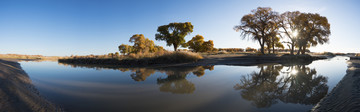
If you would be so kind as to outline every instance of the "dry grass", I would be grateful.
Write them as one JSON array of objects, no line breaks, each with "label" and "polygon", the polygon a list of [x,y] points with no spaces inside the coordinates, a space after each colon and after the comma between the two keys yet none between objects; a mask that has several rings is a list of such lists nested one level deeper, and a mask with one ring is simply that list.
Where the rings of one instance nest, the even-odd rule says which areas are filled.
[{"label": "dry grass", "polygon": [[50,56],[34,55],[29,55],[13,54],[0,54],[0,59],[5,59],[18,61],[25,60],[29,60],[44,61],[56,61],[60,58],[62,57],[56,56]]},{"label": "dry grass", "polygon": [[0,58],[1,58],[5,59],[3,58],[11,59],[42,59],[40,58],[44,56],[40,55],[27,55],[13,54],[0,54]]},{"label": "dry grass", "polygon": [[167,52],[165,53],[164,53],[160,55],[154,56],[156,57],[150,57],[153,58],[154,60],[163,61],[180,62],[193,62],[203,58],[202,56],[196,53],[188,52]]},{"label": "dry grass", "polygon": [[171,64],[178,63],[195,62],[199,60],[204,58],[200,55],[196,53],[187,52],[183,52],[177,51],[179,52],[167,52],[147,53],[143,53],[124,55],[108,57],[109,56],[77,56],[61,59],[59,59],[59,62],[64,63],[85,64],[90,64],[109,65],[121,65],[132,66],[143,65],[164,64]]}]

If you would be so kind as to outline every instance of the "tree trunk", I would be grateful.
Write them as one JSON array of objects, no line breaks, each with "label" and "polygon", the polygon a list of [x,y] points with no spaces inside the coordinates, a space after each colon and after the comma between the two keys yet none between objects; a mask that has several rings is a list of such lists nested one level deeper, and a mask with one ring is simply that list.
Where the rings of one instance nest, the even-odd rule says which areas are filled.
[{"label": "tree trunk", "polygon": [[272,39],[272,44],[271,42],[272,46],[273,54],[275,54],[275,44],[274,39],[275,41],[274,37],[270,38]]},{"label": "tree trunk", "polygon": [[302,52],[300,53],[305,54],[306,48],[306,46],[303,46]]},{"label": "tree trunk", "polygon": [[258,39],[258,41],[260,45],[261,49],[260,47],[260,50],[263,56],[264,54],[265,56],[264,47],[264,42],[261,41],[261,39]]},{"label": "tree trunk", "polygon": [[275,54],[275,46],[274,44],[272,48],[273,50],[273,54]]},{"label": "tree trunk", "polygon": [[291,47],[290,54],[293,55],[294,55],[294,46],[295,46],[293,42],[291,45]]},{"label": "tree trunk", "polygon": [[300,46],[298,50],[297,55],[300,55],[301,49],[302,51],[302,46]]},{"label": "tree trunk", "polygon": [[174,47],[174,51],[177,51],[177,47],[179,47],[175,44],[173,44]]},{"label": "tree trunk", "polygon": [[260,50],[263,55],[265,55],[264,49],[264,45],[262,44],[263,45],[259,45],[261,46]]}]

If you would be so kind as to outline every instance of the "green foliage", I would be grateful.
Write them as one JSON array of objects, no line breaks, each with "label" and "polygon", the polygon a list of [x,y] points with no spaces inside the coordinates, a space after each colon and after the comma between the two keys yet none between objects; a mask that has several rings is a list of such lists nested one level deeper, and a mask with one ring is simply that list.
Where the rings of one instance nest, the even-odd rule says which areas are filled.
[{"label": "green foliage", "polygon": [[158,33],[155,36],[155,38],[156,40],[165,41],[167,42],[167,46],[169,46],[173,45],[174,49],[175,52],[180,45],[184,45],[185,41],[184,37],[192,32],[193,32],[193,24],[192,26],[191,22],[179,23],[174,22],[176,23],[171,23],[167,25],[159,26],[157,30]]}]

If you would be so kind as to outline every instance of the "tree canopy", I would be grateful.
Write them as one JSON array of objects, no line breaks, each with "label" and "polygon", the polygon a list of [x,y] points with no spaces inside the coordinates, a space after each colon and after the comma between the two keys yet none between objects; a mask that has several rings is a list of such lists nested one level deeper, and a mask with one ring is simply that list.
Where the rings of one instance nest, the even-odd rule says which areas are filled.
[{"label": "tree canopy", "polygon": [[133,52],[133,47],[130,45],[125,44],[121,44],[118,48],[119,48],[120,53],[127,54]]},{"label": "tree canopy", "polygon": [[197,35],[194,37],[186,43],[186,47],[187,46],[195,52],[208,52],[213,50],[214,45],[212,40],[206,41],[204,41],[204,37],[200,35]]},{"label": "tree canopy", "polygon": [[299,40],[298,45],[299,47],[298,54],[304,54],[307,46],[315,46],[319,44],[323,44],[328,42],[329,40],[328,36],[329,37],[331,33],[330,29],[330,25],[328,22],[327,18],[318,14],[310,13],[302,13],[296,20],[296,22],[298,26],[299,35],[298,42]]},{"label": "tree canopy", "polygon": [[[280,35],[279,36],[283,37],[287,37],[289,41],[285,41],[284,43],[288,43],[288,44],[290,48],[290,54],[293,55],[294,53],[294,49],[297,43],[296,44],[298,37],[297,39],[298,29],[297,20],[296,20],[300,15],[301,13],[299,11],[296,11],[292,12],[284,12],[284,13],[280,15],[280,18],[279,27],[281,27],[282,31]],[[283,34],[284,36],[281,35]]]},{"label": "tree canopy", "polygon": [[193,25],[190,23],[192,22],[179,23],[175,22],[167,25],[159,26],[157,30],[158,33],[154,35],[156,40],[165,41],[167,42],[167,46],[169,46],[173,45],[174,49],[174,51],[177,51],[177,48],[185,43],[185,39],[184,37],[189,34],[193,32]]},{"label": "tree canopy", "polygon": [[214,47],[213,41],[211,40],[207,41],[202,44],[202,51],[205,52],[209,52],[213,51]]},{"label": "tree canopy", "polygon": [[125,44],[122,44],[118,47],[120,52],[124,54],[135,53],[151,53],[155,52],[164,51],[164,48],[160,46],[154,44],[154,41],[151,40],[147,38],[142,34],[136,34],[131,37],[130,36],[129,42],[134,43],[134,45],[133,46]]},{"label": "tree canopy", "polygon": [[241,32],[241,36],[244,38],[248,37],[253,40],[257,40],[259,42],[261,49],[261,53],[264,54],[265,54],[264,49],[264,47],[266,43],[269,39],[270,37],[275,35],[274,33],[276,22],[276,20],[278,13],[274,11],[272,11],[272,9],[268,7],[258,7],[257,9],[250,11],[253,13],[245,15],[242,17],[240,25],[235,26],[234,29]]},{"label": "tree canopy", "polygon": [[[267,7],[259,7],[256,9],[251,11],[252,13],[245,15],[241,18],[241,22],[240,25],[235,26],[234,30],[241,32],[241,36],[244,38],[248,37],[248,38],[259,42],[260,48],[262,54],[265,54],[264,50],[265,44],[269,54],[272,47],[273,53],[275,53],[275,47],[284,48],[283,43],[287,43],[290,49],[290,54],[294,54],[295,47],[299,48],[297,54],[304,54],[307,47],[314,46],[321,44],[327,43],[329,41],[330,29],[330,25],[328,22],[327,18],[315,13],[302,13],[298,11],[290,12],[286,12],[280,15],[278,13]],[[285,37],[288,41],[280,42],[280,40]]]},{"label": "tree canopy", "polygon": [[202,48],[202,44],[204,43],[204,37],[200,35],[196,35],[196,36],[192,38],[192,39],[187,42],[187,44],[189,47],[191,49],[196,52],[200,52]]},{"label": "tree canopy", "polygon": [[137,34],[133,35],[130,39],[129,42],[134,43],[133,48],[134,52],[137,53],[142,52],[140,53],[155,52],[155,45],[153,41],[147,38],[145,38],[143,34]]}]

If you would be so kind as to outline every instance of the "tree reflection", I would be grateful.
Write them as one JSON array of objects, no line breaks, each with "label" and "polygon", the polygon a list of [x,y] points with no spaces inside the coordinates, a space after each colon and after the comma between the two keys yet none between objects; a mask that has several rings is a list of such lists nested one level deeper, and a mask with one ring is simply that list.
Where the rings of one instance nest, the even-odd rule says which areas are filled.
[{"label": "tree reflection", "polygon": [[133,80],[138,81],[143,81],[149,76],[155,73],[156,71],[154,69],[150,69],[140,68],[132,71],[134,72],[130,74],[132,75],[129,76],[131,76]]},{"label": "tree reflection", "polygon": [[77,64],[61,63],[59,62],[60,65],[69,66],[76,68],[76,67],[95,68],[96,70],[107,69],[120,70],[118,71],[126,72],[130,71],[130,77],[135,81],[144,81],[150,76],[156,73],[156,72],[165,73],[166,77],[165,78],[161,77],[157,78],[157,84],[161,86],[159,88],[161,92],[169,92],[175,94],[190,94],[194,92],[195,90],[195,85],[191,82],[186,79],[187,76],[192,73],[192,74],[198,76],[196,77],[200,77],[205,74],[205,70],[210,70],[210,71],[214,69],[214,65],[208,66],[197,66],[175,67],[166,67],[144,68],[127,68],[115,66],[95,65]]},{"label": "tree reflection", "polygon": [[[123,72],[129,71],[134,72],[130,75],[134,81],[145,81],[147,77],[148,77],[156,72],[159,72],[164,73],[169,76],[173,76],[173,75],[178,76],[185,76],[191,73],[192,73],[197,76],[200,77],[204,75],[206,69],[210,70],[210,71],[214,69],[214,68],[213,64],[212,66],[205,66],[187,67],[174,67],[156,68],[119,68],[117,69]],[[171,79],[175,78],[174,76],[173,78]]]},{"label": "tree reflection", "polygon": [[284,66],[278,65],[259,65],[260,72],[254,72],[245,76],[240,79],[240,83],[236,84],[234,87],[235,90],[240,90],[243,98],[252,102],[256,107],[261,108],[269,107],[274,104],[279,100],[286,103],[290,103],[311,104],[315,104],[322,98],[327,94],[328,89],[327,82],[327,78],[323,76],[316,74],[316,70],[305,66],[306,65],[300,65],[292,66],[288,67],[286,71],[282,72]]},{"label": "tree reflection", "polygon": [[175,94],[190,94],[194,92],[195,90],[195,85],[186,79],[186,76],[191,72],[195,75],[199,77],[203,76],[205,74],[205,70],[207,69],[212,70],[214,69],[214,66],[200,66],[193,68],[178,68],[170,70],[169,69],[166,71],[164,72],[168,75],[167,76],[166,78],[159,78],[158,77],[157,82],[160,86],[159,88],[161,92],[169,92]]},{"label": "tree reflection", "polygon": [[192,83],[186,80],[186,75],[188,74],[176,74],[174,75],[170,75],[166,77],[168,78],[159,78],[157,79],[157,83],[161,85],[160,87],[160,91],[163,92],[169,92],[177,94],[186,94],[193,93],[195,90],[195,85]]},{"label": "tree reflection", "polygon": [[296,74],[293,74],[289,75],[289,86],[286,93],[282,95],[281,100],[285,102],[294,103],[307,104],[307,105],[311,104],[313,105],[320,101],[327,93],[328,92],[327,79],[327,78],[321,75],[317,75],[317,73],[315,69],[310,69],[309,67],[305,67],[305,65],[299,65],[295,66],[295,70],[297,70]]}]

